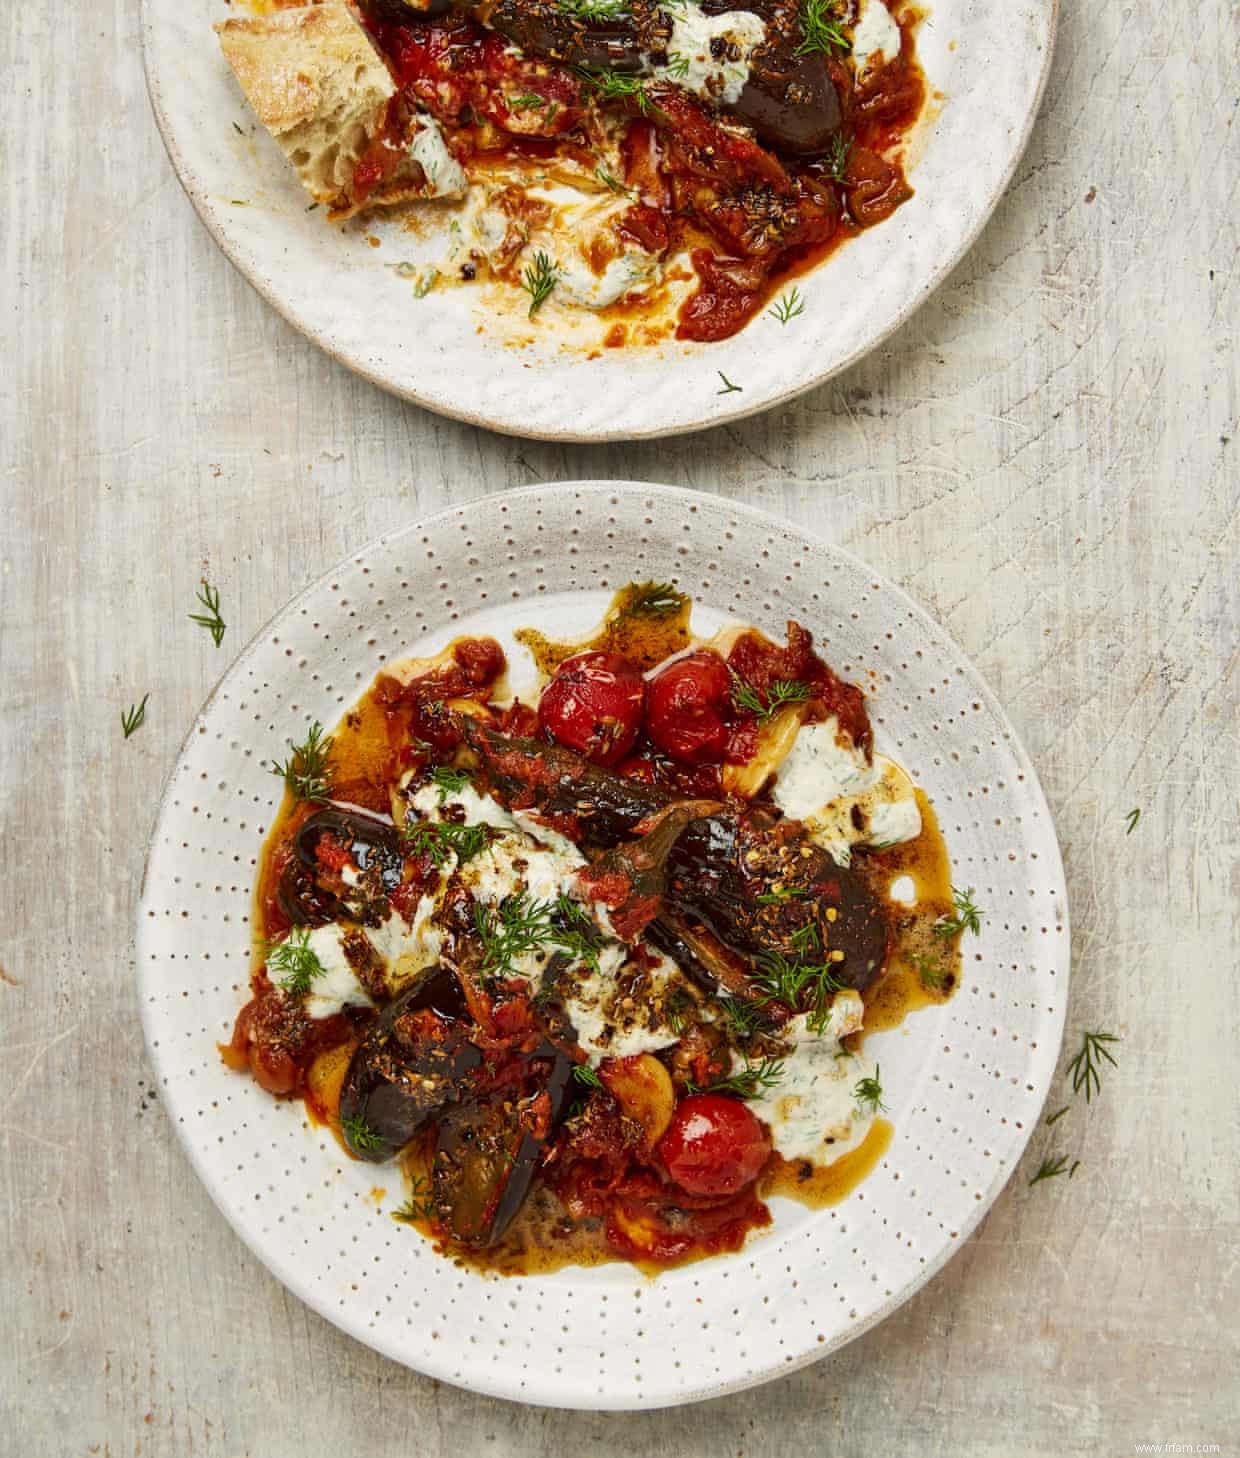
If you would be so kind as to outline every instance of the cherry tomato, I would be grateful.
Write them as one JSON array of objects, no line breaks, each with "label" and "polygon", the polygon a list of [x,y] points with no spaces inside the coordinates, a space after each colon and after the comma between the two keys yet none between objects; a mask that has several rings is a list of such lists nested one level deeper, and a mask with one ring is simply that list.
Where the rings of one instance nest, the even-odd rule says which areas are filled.
[{"label": "cherry tomato", "polygon": [[728,730],[721,713],[729,700],[731,684],[726,665],[718,655],[708,650],[700,650],[676,661],[656,675],[649,683],[647,699],[647,732],[657,747],[673,758],[688,764],[700,764],[720,760],[726,747]]},{"label": "cherry tomato", "polygon": [[538,706],[539,726],[548,737],[601,765],[612,766],[624,758],[635,743],[641,726],[645,685],[639,669],[618,655],[600,651],[586,651],[564,661],[545,690]]},{"label": "cherry tomato", "polygon": [[771,1143],[760,1122],[740,1100],[717,1094],[695,1094],[678,1103],[672,1122],[658,1145],[658,1152],[671,1178],[690,1195],[729,1196],[754,1181],[771,1153]]}]

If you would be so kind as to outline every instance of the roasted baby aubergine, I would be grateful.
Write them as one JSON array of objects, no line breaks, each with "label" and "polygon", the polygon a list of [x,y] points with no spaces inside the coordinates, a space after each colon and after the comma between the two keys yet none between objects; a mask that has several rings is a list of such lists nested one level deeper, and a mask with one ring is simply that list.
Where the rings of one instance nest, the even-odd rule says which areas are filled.
[{"label": "roasted baby aubergine", "polygon": [[469,1039],[471,1021],[455,974],[448,968],[435,968],[421,981],[384,1008],[352,1056],[340,1095],[340,1123],[346,1144],[357,1157],[377,1164],[395,1157],[428,1121],[461,1096],[464,1078],[482,1064],[482,1053]]},{"label": "roasted baby aubergine", "polygon": [[[577,817],[585,837],[611,849],[585,874],[597,897],[618,913],[626,936],[648,928],[651,940],[684,964],[709,990],[749,998],[766,982],[753,974],[761,959],[813,950],[828,958],[834,983],[863,991],[881,971],[887,952],[887,929],[879,907],[858,876],[809,839],[799,822],[782,819],[771,807],[677,801],[669,790],[616,776],[559,747],[503,735],[471,720],[465,727],[466,741],[479,757],[495,795],[506,805]],[[797,897],[771,900],[773,889],[793,887]],[[647,836],[621,843],[643,828]]]},{"label": "roasted baby aubergine", "polygon": [[[301,825],[292,843],[292,853],[281,877],[278,893],[280,906],[292,926],[318,926],[345,915],[366,925],[385,913],[384,899],[399,884],[404,866],[399,833],[391,823],[357,811],[329,807],[315,812]],[[327,839],[341,855],[347,855],[360,870],[358,885],[348,887],[320,854],[320,842]]]},{"label": "roasted baby aubergine", "polygon": [[487,1035],[473,1022],[456,972],[439,966],[384,1009],[353,1055],[340,1094],[340,1126],[346,1144],[359,1159],[378,1164],[396,1157],[433,1119],[436,1123],[431,1182],[436,1218],[455,1240],[470,1248],[485,1248],[500,1238],[525,1199],[544,1145],[562,1116],[573,1064],[565,1048],[540,1039],[532,1052],[483,1053]]}]

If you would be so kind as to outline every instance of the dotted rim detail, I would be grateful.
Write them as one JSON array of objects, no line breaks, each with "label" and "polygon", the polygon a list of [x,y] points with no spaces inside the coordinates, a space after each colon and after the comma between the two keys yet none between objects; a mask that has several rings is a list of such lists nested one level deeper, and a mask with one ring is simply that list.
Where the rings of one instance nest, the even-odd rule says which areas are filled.
[{"label": "dotted rim detail", "polygon": [[[1011,1175],[1036,1124],[1058,1058],[1068,993],[1068,908],[1057,842],[1036,775],[1012,728],[972,665],[918,606],[852,556],[758,510],[671,488],[615,481],[536,486],[452,508],[370,544],[308,587],[257,635],[217,686],[188,735],[159,807],[137,920],[141,1014],[161,1098],[200,1178],[236,1231],[282,1282],[323,1316],[378,1351],[434,1377],[494,1396],[571,1408],[654,1408],[724,1394],[794,1370],[851,1340],[904,1302],[960,1247]],[[987,915],[981,938],[966,937],[962,984],[953,1000],[873,1039],[896,1136],[872,1175],[840,1205],[819,1212],[775,1201],[775,1227],[738,1253],[649,1278],[622,1264],[507,1280],[457,1268],[389,1216],[400,1197],[396,1174],[349,1162],[326,1131],[309,1129],[301,1105],[280,1104],[219,1062],[213,1043],[227,1038],[249,976],[249,907],[258,853],[281,792],[263,762],[311,717],[333,724],[387,659],[434,650],[459,631],[505,633],[523,621],[588,623],[613,589],[632,577],[676,578],[708,617],[735,616],[777,632],[791,615],[811,627],[832,666],[866,686],[879,744],[900,760],[934,801],[960,885],[972,886]]]}]

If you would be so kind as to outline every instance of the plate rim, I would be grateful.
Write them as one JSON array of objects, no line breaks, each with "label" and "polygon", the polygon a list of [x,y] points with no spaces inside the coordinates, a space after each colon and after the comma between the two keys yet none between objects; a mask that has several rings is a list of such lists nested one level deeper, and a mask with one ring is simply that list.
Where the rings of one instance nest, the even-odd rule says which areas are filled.
[{"label": "plate rim", "polygon": [[163,84],[151,62],[155,7],[166,0],[140,0],[140,43],[143,71],[152,112],[174,175],[204,226],[223,255],[268,305],[295,330],[334,361],[389,394],[438,415],[513,438],[570,443],[600,443],[646,440],[689,434],[750,418],[792,401],[830,381],[881,346],[919,310],[972,249],[1006,193],[1027,148],[1042,105],[1055,53],[1061,0],[1037,0],[1046,14],[1046,44],[1035,86],[1008,160],[990,195],[952,249],[941,258],[911,296],[871,339],[799,383],[753,402],[731,402],[687,422],[644,429],[590,430],[524,428],[514,421],[497,421],[453,401],[427,400],[413,387],[395,382],[369,365],[364,357],[335,344],[328,332],[307,323],[302,310],[288,301],[232,247],[222,221],[225,212],[191,184],[163,102]]},{"label": "plate rim", "polygon": [[919,622],[946,643],[973,676],[975,686],[1007,736],[1007,745],[1046,817],[1053,856],[1046,866],[1062,899],[1063,967],[1057,967],[1057,1027],[1037,1063],[1046,1070],[1038,1119],[1031,1119],[1015,1146],[1009,1167],[998,1169],[955,1232],[903,1287],[834,1338],[796,1355],[758,1366],[742,1376],[650,1396],[583,1392],[569,1404],[560,1391],[532,1389],[515,1396],[511,1386],[484,1378],[468,1385],[450,1375],[448,1362],[418,1364],[380,1332],[359,1329],[294,1284],[293,1259],[282,1252],[274,1259],[235,1215],[180,1122],[168,1120],[184,1155],[221,1215],[253,1256],[288,1292],[345,1335],[418,1374],[464,1390],[523,1405],[578,1411],[650,1411],[682,1406],[747,1390],[803,1369],[835,1353],[881,1323],[918,1293],[961,1251],[1018,1170],[1045,1108],[1063,1045],[1072,974],[1071,907],[1055,821],[1033,761],[993,690],[969,655],[914,597],[855,553],[813,530],[756,506],[703,492],[625,478],[543,482],[474,497],[420,516],[343,554],[270,615],[218,677],[183,737],[161,793],[148,836],[139,893],[134,912],[135,978],[146,1056],[158,1076],[169,1072],[162,1049],[155,1047],[152,1004],[146,997],[148,969],[154,961],[146,944],[151,920],[147,914],[152,865],[184,757],[223,689],[256,655],[272,630],[345,565],[495,497],[507,502],[553,495],[599,497],[619,491],[653,495],[698,508],[705,506],[747,518],[757,527],[799,535],[865,573]]}]

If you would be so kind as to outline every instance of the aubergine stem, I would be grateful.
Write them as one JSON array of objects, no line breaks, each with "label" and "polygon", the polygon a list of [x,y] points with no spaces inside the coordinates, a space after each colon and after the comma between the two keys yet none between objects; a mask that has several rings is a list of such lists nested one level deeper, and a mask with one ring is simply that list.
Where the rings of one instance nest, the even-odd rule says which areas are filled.
[{"label": "aubergine stem", "polygon": [[582,873],[580,878],[585,888],[598,887],[597,897],[607,908],[612,926],[625,941],[634,941],[652,919],[661,913],[668,880],[667,862],[678,840],[690,824],[723,808],[718,801],[684,801],[657,812],[640,838],[610,850]]}]

